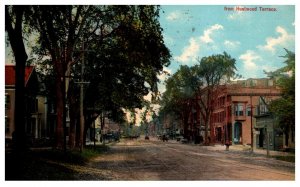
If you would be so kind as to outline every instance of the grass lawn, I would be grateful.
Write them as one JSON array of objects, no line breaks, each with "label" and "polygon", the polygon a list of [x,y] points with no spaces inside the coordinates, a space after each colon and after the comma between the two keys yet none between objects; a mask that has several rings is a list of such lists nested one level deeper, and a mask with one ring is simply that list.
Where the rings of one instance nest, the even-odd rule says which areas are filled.
[{"label": "grass lawn", "polygon": [[295,156],[294,155],[290,155],[288,156],[271,156],[274,158],[278,160],[280,160],[290,162],[295,163]]},{"label": "grass lawn", "polygon": [[105,152],[108,150],[108,146],[97,146],[95,150],[92,146],[87,146],[81,154],[79,151],[68,151],[64,152],[62,151],[49,149],[47,150],[40,149],[32,150],[27,151],[21,154],[19,153],[10,152],[6,151],[5,156],[5,180],[76,180],[75,176],[78,172],[72,168],[79,166],[83,166],[88,160]]}]

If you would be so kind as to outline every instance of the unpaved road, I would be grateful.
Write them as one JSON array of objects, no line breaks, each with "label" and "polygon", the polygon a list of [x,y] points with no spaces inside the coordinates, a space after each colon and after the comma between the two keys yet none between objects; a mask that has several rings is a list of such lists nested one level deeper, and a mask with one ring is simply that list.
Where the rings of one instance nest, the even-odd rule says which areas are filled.
[{"label": "unpaved road", "polygon": [[152,140],[148,141],[140,140],[126,140],[111,146],[110,150],[91,161],[81,169],[81,173],[77,175],[78,180],[143,180],[197,180],[201,181],[214,180],[295,180],[295,167],[294,163],[285,162],[261,156],[232,152],[207,150],[205,147],[192,145],[183,144],[176,142],[165,142]]}]

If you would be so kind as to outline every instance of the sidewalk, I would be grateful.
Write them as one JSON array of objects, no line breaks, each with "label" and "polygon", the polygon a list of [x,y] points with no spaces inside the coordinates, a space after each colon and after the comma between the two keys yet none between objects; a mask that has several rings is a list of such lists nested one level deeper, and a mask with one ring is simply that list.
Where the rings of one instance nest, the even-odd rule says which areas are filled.
[{"label": "sidewalk", "polygon": [[[229,151],[242,152],[251,152],[251,147],[247,145],[233,145],[229,146]],[[296,155],[294,153],[278,151],[269,150],[269,155],[272,156],[292,156]],[[224,151],[226,150],[226,146],[225,145],[215,144],[217,145],[209,146],[202,146],[205,148],[209,150]],[[267,150],[265,149],[254,149],[253,152],[255,154],[263,155],[267,155]]]}]

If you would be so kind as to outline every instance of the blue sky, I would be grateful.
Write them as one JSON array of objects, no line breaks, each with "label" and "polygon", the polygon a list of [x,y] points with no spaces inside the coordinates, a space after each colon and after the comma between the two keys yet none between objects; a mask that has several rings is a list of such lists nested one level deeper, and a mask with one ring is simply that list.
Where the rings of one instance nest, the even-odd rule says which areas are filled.
[{"label": "blue sky", "polygon": [[[247,5],[238,7],[257,8],[257,11],[236,11],[236,6],[232,5],[162,5],[159,19],[163,32],[164,39],[166,46],[170,49],[172,56],[171,65],[164,69],[170,73],[175,73],[180,65],[187,65],[191,66],[199,62],[195,59],[214,54],[219,54],[225,51],[236,59],[236,66],[239,74],[243,75],[244,78],[255,78],[266,77],[262,70],[271,71],[277,69],[283,66],[284,59],[278,56],[285,55],[284,47],[295,52],[295,6],[277,5],[272,6],[260,5]],[[159,88],[162,93],[165,89],[163,83],[166,77],[164,74],[160,76],[161,82]],[[12,58],[8,58],[10,50],[5,50],[5,59],[6,63],[10,62]],[[276,8],[277,11],[260,11],[259,7],[268,8]],[[233,8],[233,11],[224,10],[226,8]]]},{"label": "blue sky", "polygon": [[[197,63],[196,59],[215,54],[219,54],[225,51],[236,59],[236,66],[239,74],[242,74],[246,78],[256,78],[265,77],[263,70],[271,71],[282,67],[284,59],[279,57],[285,54],[284,47],[295,52],[295,6],[278,5],[274,6],[256,5],[258,6],[248,5],[245,7],[257,7],[259,10],[253,12],[241,11],[226,11],[223,7],[232,8],[236,7],[233,5],[176,5],[177,1],[169,1],[168,4],[176,3],[173,5],[162,5],[159,21],[163,29],[163,33],[165,44],[170,50],[172,55],[171,64],[164,69],[172,74],[175,73],[180,65],[187,65],[191,66]],[[159,85],[160,92],[164,92],[165,88],[163,81],[168,77],[165,75],[160,75],[161,82]],[[278,9],[274,12],[261,12],[258,7],[269,7]],[[4,50],[5,45],[2,45],[3,49],[2,54],[7,64],[11,60],[8,56],[8,51]],[[99,4],[98,0],[91,3],[87,0],[87,4]],[[161,4],[161,1],[155,2],[155,0],[149,4]],[[131,2],[121,1],[125,4],[133,4]],[[194,3],[194,1],[190,2],[186,1],[178,3]],[[68,4],[69,0],[59,3]],[[150,94],[144,98],[150,99]],[[140,4],[140,2],[135,2],[134,4]],[[70,4],[77,4],[72,1]],[[1,80],[4,85],[4,78]],[[4,12],[3,14],[3,24],[4,22]],[[112,4],[121,4],[112,2]],[[37,4],[41,3],[38,0]]]},{"label": "blue sky", "polygon": [[[160,22],[163,31],[164,39],[166,46],[170,49],[172,56],[171,65],[164,70],[174,74],[180,65],[187,65],[191,66],[199,62],[195,59],[214,54],[219,54],[225,51],[236,59],[236,66],[239,74],[242,74],[244,78],[257,78],[266,77],[262,70],[271,71],[277,69],[283,66],[284,58],[278,57],[285,54],[283,47],[295,52],[295,6],[278,5],[274,6],[258,5],[247,5],[238,7],[257,8],[257,11],[236,11],[236,6],[232,5],[191,5],[187,6],[181,5],[161,5]],[[259,7],[266,8],[275,8],[277,11],[260,11]],[[232,11],[225,10],[225,7],[235,9]],[[164,90],[162,84],[159,89]]]}]

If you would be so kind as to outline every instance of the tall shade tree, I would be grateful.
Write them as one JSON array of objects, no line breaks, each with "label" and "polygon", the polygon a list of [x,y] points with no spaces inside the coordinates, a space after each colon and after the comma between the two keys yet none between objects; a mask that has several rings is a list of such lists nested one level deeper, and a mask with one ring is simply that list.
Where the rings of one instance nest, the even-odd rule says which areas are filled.
[{"label": "tall shade tree", "polygon": [[214,104],[214,98],[218,86],[227,82],[233,77],[238,76],[235,72],[236,70],[235,63],[235,59],[225,52],[223,54],[219,54],[206,57],[204,57],[200,60],[198,60],[199,64],[193,67],[193,70],[197,80],[203,83],[202,87],[199,87],[196,98],[200,109],[200,113],[204,123],[205,129],[205,136],[204,138],[205,144],[209,144],[208,135],[208,128],[209,126]]},{"label": "tall shade tree", "polygon": [[185,137],[188,135],[187,121],[192,108],[197,108],[200,110],[201,118],[205,127],[205,143],[209,143],[208,138],[208,128],[210,124],[210,120],[213,109],[214,96],[216,93],[217,88],[220,84],[224,84],[232,78],[240,75],[235,74],[236,69],[235,64],[235,59],[231,58],[232,57],[225,52],[223,54],[213,55],[208,57],[204,57],[200,60],[198,59],[199,64],[197,64],[191,67],[185,66],[181,66],[179,70],[172,76],[166,80],[166,92],[163,94],[161,103],[162,109],[160,112],[161,115],[172,112],[181,117],[184,128]]},{"label": "tall shade tree", "polygon": [[39,35],[38,40],[39,46],[39,54],[41,55],[50,56],[53,64],[55,74],[56,106],[57,115],[56,134],[56,147],[61,150],[65,145],[63,139],[64,135],[63,122],[64,122],[63,117],[65,114],[65,106],[66,92],[68,85],[68,78],[70,75],[70,66],[75,63],[73,56],[74,51],[82,36],[82,31],[86,24],[86,18],[90,10],[89,6],[31,6],[32,15],[31,20],[31,25]]},{"label": "tall shade tree", "polygon": [[[158,80],[157,75],[162,72],[163,66],[168,66],[170,57],[169,50],[165,47],[158,19],[159,7],[155,6],[98,6],[32,6],[32,15],[31,23],[33,27],[39,34],[38,43],[41,45],[36,48],[40,55],[49,55],[53,64],[55,75],[57,118],[56,143],[56,147],[61,148],[63,144],[63,131],[64,101],[67,91],[70,106],[76,106],[76,85],[69,81],[69,76],[82,76],[78,73],[81,66],[85,64],[86,70],[83,76],[85,81],[91,82],[87,87],[85,97],[85,108],[92,109],[99,113],[110,111],[117,111],[121,108],[141,108],[141,104],[143,100],[143,96],[148,94],[148,92],[157,93],[157,84]],[[81,150],[83,145],[83,130],[81,133]],[[70,129],[74,130],[72,123]],[[74,91],[68,91],[68,87]],[[86,115],[90,115],[86,110]]]},{"label": "tall shade tree", "polygon": [[26,62],[28,57],[26,52],[23,37],[23,31],[24,15],[27,8],[26,6],[11,6],[5,5],[5,29],[8,35],[8,39],[10,43],[14,56],[16,64],[15,75],[15,81],[16,79],[15,88],[15,110],[14,114],[15,130],[13,137],[15,140],[17,150],[22,150],[26,148],[25,139],[26,138],[25,133],[25,110],[24,112],[25,104],[25,68]]},{"label": "tall shade tree", "polygon": [[165,114],[170,114],[174,113],[176,116],[180,116],[181,122],[184,128],[184,136],[188,138],[188,120],[189,114],[194,104],[195,104],[194,99],[195,92],[202,84],[202,82],[197,80],[195,75],[191,68],[185,65],[184,66],[180,66],[179,70],[173,75],[165,81],[166,85],[166,91],[164,92],[160,103],[162,107],[160,111],[160,115],[162,120],[168,115]]},{"label": "tall shade tree", "polygon": [[282,98],[272,101],[269,106],[269,110],[275,115],[278,120],[279,126],[284,132],[286,138],[285,142],[287,147],[289,144],[289,140],[290,136],[294,137],[295,133],[295,53],[286,49],[285,48],[286,54],[283,58],[287,59],[283,62],[287,65],[273,72],[266,72],[268,76],[273,77],[278,77],[277,85],[282,89]]}]

